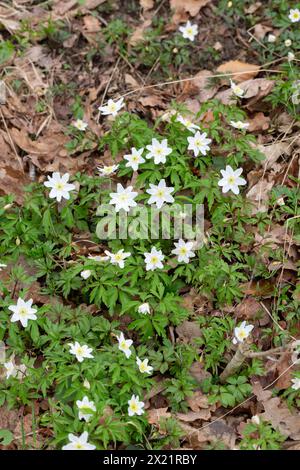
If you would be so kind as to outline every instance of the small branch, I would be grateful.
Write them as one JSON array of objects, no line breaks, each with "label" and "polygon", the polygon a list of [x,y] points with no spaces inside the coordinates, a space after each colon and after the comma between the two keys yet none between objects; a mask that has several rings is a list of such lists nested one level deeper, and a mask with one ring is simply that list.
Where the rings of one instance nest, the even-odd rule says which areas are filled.
[{"label": "small branch", "polygon": [[235,353],[235,354],[227,365],[223,371],[220,376],[220,382],[225,383],[228,377],[232,376],[242,365],[245,360],[251,358],[255,358],[273,355],[273,354],[280,355],[290,348],[291,343],[283,347],[280,347],[264,351],[255,352],[250,350],[249,344],[239,343],[238,348]]}]

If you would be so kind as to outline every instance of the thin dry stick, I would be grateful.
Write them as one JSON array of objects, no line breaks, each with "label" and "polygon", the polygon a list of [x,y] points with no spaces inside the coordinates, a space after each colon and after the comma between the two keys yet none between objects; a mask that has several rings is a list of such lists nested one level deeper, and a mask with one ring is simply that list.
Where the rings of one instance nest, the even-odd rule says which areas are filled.
[{"label": "thin dry stick", "polygon": [[[111,75],[107,83],[102,97],[101,104],[100,106],[103,106],[106,95],[110,85],[115,72],[117,68],[122,57],[120,55],[117,60]],[[99,110],[97,121],[99,121],[100,116],[100,112]]]},{"label": "thin dry stick", "polygon": [[[273,322],[277,325],[279,329],[285,333],[288,331],[284,330],[274,317],[272,315],[265,305],[264,306],[263,302],[259,302],[260,304],[268,315],[269,315]],[[289,336],[294,340],[296,340],[296,338],[288,332]]]},{"label": "thin dry stick", "polygon": [[[125,97],[139,92],[148,89],[176,84],[182,83],[195,80],[199,77],[193,76],[195,77],[191,77],[182,79],[168,81],[159,83],[140,87],[136,89],[129,91],[122,95],[118,95],[118,96],[119,97],[115,99],[125,98]],[[232,72],[212,75],[208,78],[218,78],[236,76],[242,75],[248,73],[253,73],[253,70],[248,70],[241,72]],[[260,69],[259,72],[264,72],[281,73],[281,71],[269,69]]]},{"label": "thin dry stick", "polygon": [[21,158],[18,154],[14,143],[12,139],[11,135],[7,126],[5,118],[1,108],[0,109],[0,113],[9,139],[14,152],[22,173],[24,173],[24,170]]}]

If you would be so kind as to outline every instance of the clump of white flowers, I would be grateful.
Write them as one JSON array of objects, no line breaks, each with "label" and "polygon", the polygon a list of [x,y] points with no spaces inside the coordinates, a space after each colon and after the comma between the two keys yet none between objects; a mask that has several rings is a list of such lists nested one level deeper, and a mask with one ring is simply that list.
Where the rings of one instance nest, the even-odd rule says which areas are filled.
[{"label": "clump of white flowers", "polygon": [[185,26],[183,26],[179,27],[179,30],[182,34],[183,38],[188,39],[193,42],[198,33],[198,25],[194,24],[193,24],[189,21],[188,21]]},{"label": "clump of white flowers", "polygon": [[51,189],[49,196],[51,198],[56,198],[57,201],[60,202],[62,198],[69,200],[70,198],[70,192],[75,189],[75,185],[68,183],[69,179],[69,173],[65,173],[62,177],[59,172],[53,172],[52,176],[48,176],[48,181],[44,182],[44,186]]},{"label": "clump of white flowers", "polygon": [[247,325],[246,321],[243,321],[240,326],[235,328],[234,331],[234,336],[233,341],[232,339],[233,344],[241,343],[244,342],[245,339],[247,339],[254,327],[252,324]]}]

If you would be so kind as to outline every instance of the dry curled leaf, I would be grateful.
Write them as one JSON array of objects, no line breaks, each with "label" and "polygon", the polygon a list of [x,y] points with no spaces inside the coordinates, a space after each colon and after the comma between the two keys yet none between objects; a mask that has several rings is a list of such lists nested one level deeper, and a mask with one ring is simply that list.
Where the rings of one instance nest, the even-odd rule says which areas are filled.
[{"label": "dry curled leaf", "polygon": [[144,11],[147,11],[152,9],[154,5],[154,0],[139,0],[139,2]]},{"label": "dry curled leaf", "polygon": [[258,381],[253,386],[253,392],[261,403],[264,408],[265,412],[261,416],[265,421],[269,421],[275,429],[277,429],[284,435],[291,438],[293,440],[300,440],[300,415],[291,412],[285,403],[282,402],[279,397],[272,397],[272,392],[268,390],[264,390]]},{"label": "dry curled leaf", "polygon": [[273,167],[274,163],[278,160],[281,155],[290,155],[292,150],[288,143],[286,142],[278,142],[268,145],[257,145],[257,149],[264,155],[265,155],[265,160],[262,161],[262,165],[263,165],[265,169],[269,169]]},{"label": "dry curled leaf", "polygon": [[240,60],[231,60],[221,65],[217,68],[217,72],[221,74],[232,73],[232,77],[234,81],[239,83],[254,78],[258,73],[260,69],[260,66],[239,61]]},{"label": "dry curled leaf", "polygon": [[212,1],[210,0],[170,0],[170,9],[174,11],[174,15],[181,11],[184,11],[188,13],[192,16],[196,16],[203,7],[207,5]]}]

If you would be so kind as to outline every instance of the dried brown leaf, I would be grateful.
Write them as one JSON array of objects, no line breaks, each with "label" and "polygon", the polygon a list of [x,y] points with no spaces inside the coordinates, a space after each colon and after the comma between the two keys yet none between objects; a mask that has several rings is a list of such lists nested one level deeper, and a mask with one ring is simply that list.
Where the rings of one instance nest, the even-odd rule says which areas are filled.
[{"label": "dried brown leaf", "polygon": [[257,397],[257,398],[262,404],[264,408],[265,412],[261,415],[264,420],[271,422],[272,426],[280,431],[284,435],[294,440],[300,440],[300,417],[299,413],[295,414],[290,411],[286,404],[281,401],[279,397],[272,397],[272,392],[268,390],[264,390],[258,381],[253,386],[253,392]]},{"label": "dried brown leaf", "polygon": [[258,73],[260,69],[260,66],[239,61],[240,60],[231,60],[221,65],[217,68],[217,72],[222,74],[227,73],[242,73],[239,75],[233,75],[234,81],[239,83],[248,80],[253,79]]}]

